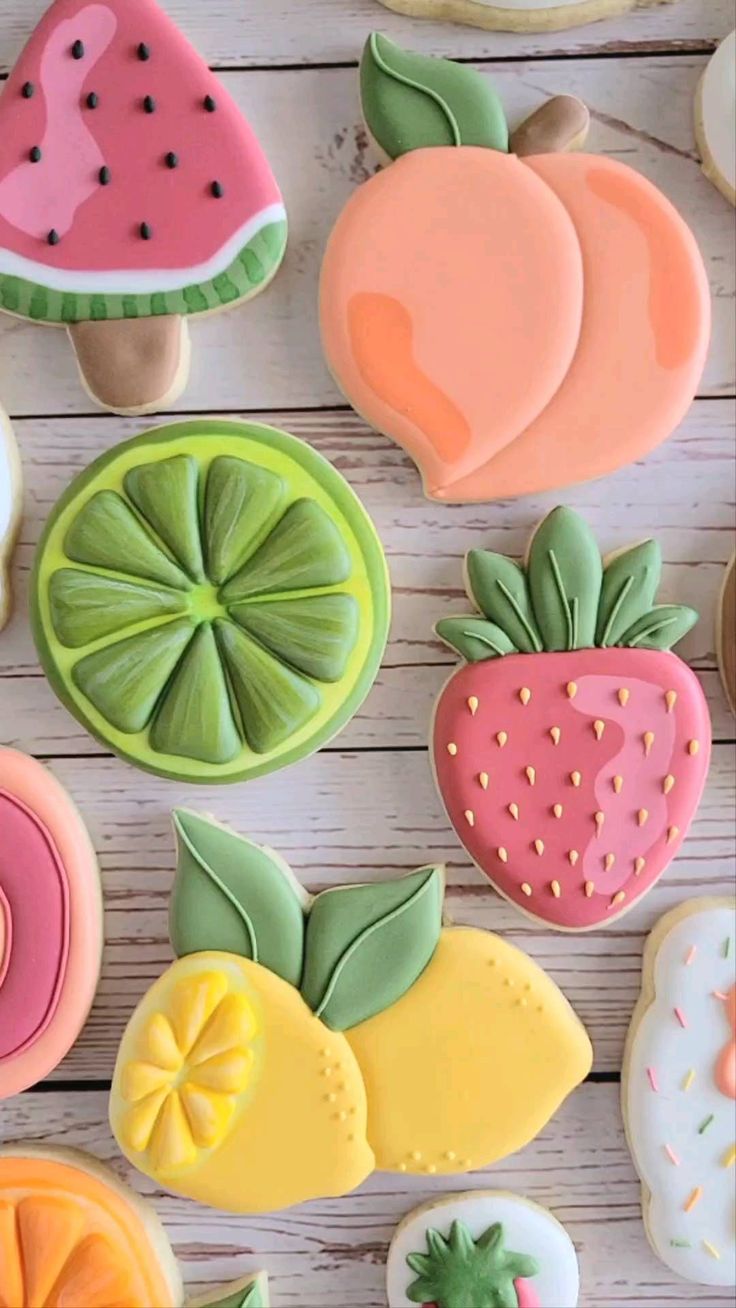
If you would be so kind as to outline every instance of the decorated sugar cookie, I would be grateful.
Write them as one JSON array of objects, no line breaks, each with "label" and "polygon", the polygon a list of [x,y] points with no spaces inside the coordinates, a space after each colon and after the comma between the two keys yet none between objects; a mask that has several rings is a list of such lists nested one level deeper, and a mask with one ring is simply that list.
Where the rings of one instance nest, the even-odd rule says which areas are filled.
[{"label": "decorated sugar cookie", "polygon": [[357,190],[338,219],[325,252],[320,293],[323,348],[336,382],[363,419],[401,444],[417,463],[428,497],[451,502],[480,501],[535,492],[603,475],[642,456],[671,434],[689,407],[703,369],[709,336],[710,300],[704,265],[691,232],[669,202],[648,180],[614,158],[566,152],[586,138],[588,111],[571,96],[556,97],[509,138],[503,109],[488,79],[471,68],[409,53],[374,33],[366,45],[361,68],[362,105],[369,130],[389,165]]},{"label": "decorated sugar cookie", "polygon": [[21,468],[12,428],[6,414],[0,409],[0,631],[5,626],[10,614],[11,600],[9,570],[10,559],[20,520],[22,487]]},{"label": "decorated sugar cookie", "polygon": [[736,1286],[735,1188],[736,1136],[736,900],[724,899],[692,899],[662,917],[645,944],[642,989],[629,1031],[623,1068],[622,1103],[629,1145],[641,1180],[644,1223],[651,1245],[662,1261],[683,1277],[703,1285]]},{"label": "decorated sugar cookie", "polygon": [[670,649],[698,621],[696,612],[683,606],[655,604],[662,562],[657,542],[648,540],[602,559],[589,527],[570,509],[556,508],[537,528],[522,566],[498,554],[473,549],[466,558],[466,590],[478,613],[441,619],[436,633],[467,661],[442,690],[435,712],[431,735],[435,775],[448,815],[462,844],[496,889],[528,914],[559,929],[586,930],[613,921],[631,907],[658,880],[680,848],[698,804],[708,769],[711,734],[706,702],[697,677]]},{"label": "decorated sugar cookie", "polygon": [[721,592],[716,621],[716,650],[719,669],[725,693],[732,711],[736,714],[736,553],[731,559],[726,571]]},{"label": "decorated sugar cookie", "polygon": [[198,782],[231,782],[259,775],[311,754],[340,730],[365,698],[379,666],[388,633],[390,594],[384,555],[373,525],[343,477],[305,443],[267,426],[210,419],[169,425],[112,448],[75,479],[54,508],[37,551],[31,613],[41,664],[62,701],[86,728],[121,757],[160,775]]},{"label": "decorated sugar cookie", "polygon": [[0,1101],[44,1079],[65,1056],[78,1037],[92,1003],[100,970],[103,930],[101,892],[96,858],[87,830],[66,792],[47,769],[30,757],[11,749],[0,748]]},{"label": "decorated sugar cookie", "polygon": [[589,1073],[592,1054],[587,1034],[560,991],[530,959],[504,940],[482,930],[442,927],[443,869],[430,866],[391,882],[333,888],[309,900],[278,856],[191,812],[174,813],[180,853],[170,915],[171,940],[178,959],[150,989],[130,1020],[119,1050],[111,1092],[110,1121],[120,1148],[133,1164],[165,1188],[227,1211],[258,1213],[352,1190],[376,1168],[425,1175],[461,1173],[480,1168],[520,1148],[539,1132],[569,1092]]},{"label": "decorated sugar cookie", "polygon": [[710,60],[698,88],[695,110],[696,138],[705,175],[732,204],[736,204],[736,32],[732,32],[720,45]]},{"label": "decorated sugar cookie", "polygon": [[660,0],[381,0],[386,7],[396,12],[424,18],[462,23],[488,30],[499,30],[524,32],[555,31],[623,14],[636,7],[662,2]]},{"label": "decorated sugar cookie", "polygon": [[276,272],[286,247],[286,217],[280,193],[258,142],[234,101],[154,0],[56,0],[37,27],[0,97],[0,309],[36,322],[68,327],[86,389],[103,407],[122,413],[149,413],[170,405],[183,391],[189,372],[188,317],[232,306],[260,292]]},{"label": "decorated sugar cookie", "polygon": [[270,1308],[270,1302],[267,1275],[261,1272],[241,1279],[221,1289],[213,1299],[211,1294],[189,1301],[189,1308]]},{"label": "decorated sugar cookie", "polygon": [[548,1210],[528,1200],[500,1191],[476,1191],[465,1194],[451,1195],[429,1202],[408,1215],[397,1228],[389,1251],[387,1267],[387,1293],[389,1308],[410,1308],[417,1304],[442,1308],[528,1308],[575,1308],[578,1302],[579,1277],[576,1251],[566,1231]]}]

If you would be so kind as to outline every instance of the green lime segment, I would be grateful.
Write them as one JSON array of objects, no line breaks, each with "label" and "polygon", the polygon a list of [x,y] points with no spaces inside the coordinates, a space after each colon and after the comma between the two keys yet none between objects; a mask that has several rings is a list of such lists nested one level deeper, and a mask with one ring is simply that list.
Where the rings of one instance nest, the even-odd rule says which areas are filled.
[{"label": "green lime segment", "polygon": [[256,424],[204,420],[174,424],[138,437],[107,452],[74,481],[52,511],[35,559],[32,606],[34,634],[43,667],[62,701],[97,738],[127,760],[165,776],[200,782],[228,782],[259,775],[306,756],[329,740],[354,714],[374,680],[387,638],[390,600],[386,563],[374,527],[344,479],[309,446],[282,432]]}]

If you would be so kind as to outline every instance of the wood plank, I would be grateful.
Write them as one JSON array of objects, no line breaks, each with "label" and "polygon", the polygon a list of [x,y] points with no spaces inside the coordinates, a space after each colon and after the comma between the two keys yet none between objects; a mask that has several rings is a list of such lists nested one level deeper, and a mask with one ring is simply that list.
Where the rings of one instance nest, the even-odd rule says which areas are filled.
[{"label": "wood plank", "polygon": [[[343,402],[322,360],[316,317],[317,283],[321,257],[331,226],[352,190],[374,171],[375,159],[360,123],[355,68],[227,74],[229,88],[251,118],[280,179],[291,215],[292,237],[285,264],[272,286],[252,303],[193,324],[194,358],[191,382],[178,408],[192,410],[315,407]],[[689,218],[703,252],[714,297],[714,333],[710,357],[700,389],[703,396],[733,394],[736,384],[732,209],[701,174],[695,155],[691,101],[705,62],[704,56],[627,58],[496,65],[491,70],[513,123],[547,97],[564,90],[586,99],[594,115],[589,150],[625,160],[653,180]],[[91,403],[81,388],[66,334],[3,315],[0,325],[0,396],[11,415],[89,413]],[[310,112],[295,112],[295,107],[306,105]]]},{"label": "wood plank", "polygon": [[[398,1221],[414,1207],[449,1190],[447,1182],[377,1173],[350,1197],[317,1201],[278,1214],[247,1219],[227,1216],[161,1192],[122,1160],[109,1133],[105,1093],[27,1093],[0,1105],[0,1135],[8,1142],[31,1141],[82,1148],[112,1165],[117,1173],[154,1203],[178,1254],[189,1293],[195,1294],[262,1266],[270,1270],[273,1302],[281,1308],[382,1308],[385,1304],[385,1262],[388,1244]],[[550,1207],[569,1232],[577,1248],[581,1271],[580,1308],[674,1308],[693,1303],[706,1308],[730,1308],[733,1296],[726,1291],[692,1285],[676,1277],[654,1256],[646,1239],[640,1213],[639,1187],[621,1129],[618,1085],[585,1083],[567,1100],[551,1123],[525,1150],[488,1170],[458,1179],[456,1189],[509,1189]]]},{"label": "wood plank", "polygon": [[[334,63],[355,60],[367,33],[374,27],[424,52],[476,58],[512,58],[561,54],[578,57],[605,51],[701,49],[713,45],[733,27],[733,0],[680,0],[675,4],[642,9],[621,17],[553,34],[486,33],[458,25],[408,21],[384,9],[374,0],[312,0],[308,5],[296,0],[212,0],[205,6],[193,6],[189,0],[165,0],[164,7],[211,64],[220,68]],[[33,26],[47,6],[49,0],[0,0],[0,71],[8,70]]]}]

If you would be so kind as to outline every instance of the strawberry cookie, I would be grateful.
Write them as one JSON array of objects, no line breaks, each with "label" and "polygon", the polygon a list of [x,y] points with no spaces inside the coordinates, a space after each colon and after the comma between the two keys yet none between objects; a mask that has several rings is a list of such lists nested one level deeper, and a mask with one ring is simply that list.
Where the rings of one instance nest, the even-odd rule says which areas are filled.
[{"label": "strawberry cookie", "polygon": [[561,929],[586,930],[617,919],[656,882],[680,848],[698,804],[708,769],[711,733],[706,702],[697,677],[670,649],[698,620],[691,608],[655,603],[661,568],[660,548],[650,539],[602,559],[589,527],[570,509],[557,508],[536,528],[523,565],[482,549],[469,552],[466,561],[466,588],[479,613],[442,619],[436,633],[467,661],[443,689],[435,710],[431,736],[436,780],[450,819],[465,849],[498,891],[534,918]]},{"label": "strawberry cookie", "polygon": [[386,7],[396,12],[418,17],[462,23],[488,30],[514,31],[524,33],[540,31],[557,31],[626,13],[635,7],[662,2],[662,0],[380,0]]},{"label": "strawberry cookie", "polygon": [[286,245],[286,217],[281,195],[256,138],[231,97],[154,0],[56,0],[37,27],[0,97],[0,309],[35,322],[68,327],[86,389],[103,407],[121,413],[145,414],[170,405],[185,389],[189,368],[188,318],[236,305],[261,291],[278,270]]},{"label": "strawberry cookie", "polygon": [[0,748],[0,995],[0,1101],[44,1079],[65,1056],[78,1037],[92,1003],[100,970],[103,928],[101,895],[96,856],[83,822],[65,791],[49,772],[35,760],[12,749]]},{"label": "strawberry cookie", "polygon": [[194,813],[177,810],[174,818],[180,852],[170,911],[170,934],[177,961],[155,982],[131,1018],[119,1049],[110,1098],[111,1128],[126,1158],[159,1185],[205,1204],[235,1212],[268,1212],[313,1198],[346,1194],[376,1169],[423,1176],[462,1173],[484,1167],[529,1143],[591,1069],[592,1049],[584,1028],[555,984],[522,951],[487,931],[443,926],[444,869],[430,865],[398,880],[335,888],[309,898],[279,856]]},{"label": "strawberry cookie", "polygon": [[21,508],[22,482],[20,462],[11,425],[5,413],[0,408],[0,631],[5,626],[10,615],[11,599],[9,575],[9,563],[20,520]]},{"label": "strawberry cookie", "polygon": [[419,1303],[426,1308],[514,1308],[575,1308],[578,1302],[579,1276],[576,1251],[566,1231],[546,1209],[526,1199],[501,1191],[477,1191],[459,1195],[450,1195],[428,1203],[411,1213],[398,1227],[390,1247],[387,1266],[387,1293],[389,1308],[411,1308]]},{"label": "strawberry cookie", "polygon": [[695,131],[704,174],[732,204],[736,204],[736,31],[726,37],[710,60],[699,85],[695,108]]},{"label": "strawberry cookie", "polygon": [[604,475],[646,454],[671,434],[689,408],[704,366],[710,327],[710,296],[703,262],[690,229],[657,187],[616,158],[568,152],[585,141],[588,112],[573,96],[555,97],[509,137],[505,114],[488,78],[467,66],[409,53],[374,33],[366,44],[361,67],[362,106],[368,129],[389,165],[355,191],[334,227],[324,257],[319,298],[325,356],[338,385],[363,419],[398,442],[418,464],[427,496],[449,502],[483,501],[536,492]]},{"label": "strawberry cookie", "polygon": [[689,900],[660,919],[645,945],[641,994],[629,1030],[623,1066],[622,1103],[629,1146],[641,1180],[644,1223],[653,1250],[676,1273],[701,1285],[736,1286],[736,1239],[734,1227],[734,1170],[736,1155],[736,900],[715,898]]}]

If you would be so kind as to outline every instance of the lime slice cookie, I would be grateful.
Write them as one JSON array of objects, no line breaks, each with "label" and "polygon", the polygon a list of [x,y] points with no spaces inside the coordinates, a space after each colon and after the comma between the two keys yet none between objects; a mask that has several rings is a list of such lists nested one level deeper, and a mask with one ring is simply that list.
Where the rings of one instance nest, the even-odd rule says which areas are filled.
[{"label": "lime slice cookie", "polygon": [[260,424],[199,420],[169,425],[114,447],[75,479],[53,509],[37,551],[32,589],[32,621],[40,662],[62,702],[95,737],[127,761],[165,777],[203,783],[232,782],[264,774],[309,755],[333,737],[355,713],[375,678],[386,642],[390,612],[389,580],[380,541],[364,509],[343,478],[310,447],[288,434]]}]

